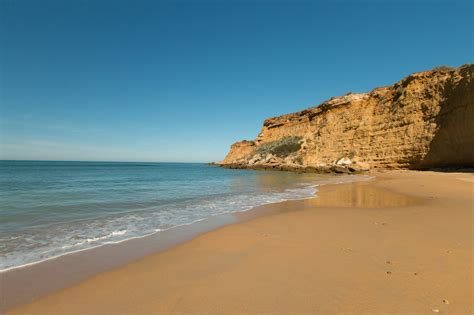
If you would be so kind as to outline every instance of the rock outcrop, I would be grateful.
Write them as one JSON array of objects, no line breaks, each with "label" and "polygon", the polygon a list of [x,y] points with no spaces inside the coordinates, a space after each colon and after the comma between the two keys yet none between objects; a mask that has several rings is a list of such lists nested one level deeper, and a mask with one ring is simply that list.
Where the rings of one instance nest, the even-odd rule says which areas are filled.
[{"label": "rock outcrop", "polygon": [[261,131],[255,141],[244,141],[233,144],[229,153],[220,165],[229,167],[248,168],[299,169],[303,170],[345,172],[350,171],[363,171],[373,168],[387,168],[420,169],[474,166],[474,83],[473,79],[474,65],[465,65],[458,68],[439,67],[429,71],[415,73],[390,86],[377,88],[367,93],[357,94],[350,93],[340,97],[334,97],[317,106],[302,111],[265,120]]}]

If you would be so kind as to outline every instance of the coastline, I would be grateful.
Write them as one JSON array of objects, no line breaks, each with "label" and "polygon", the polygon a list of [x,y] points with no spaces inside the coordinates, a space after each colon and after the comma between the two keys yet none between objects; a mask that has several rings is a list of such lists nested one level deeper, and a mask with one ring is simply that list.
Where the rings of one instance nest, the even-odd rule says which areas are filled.
[{"label": "coastline", "polygon": [[[161,252],[188,241],[200,235],[226,225],[244,222],[258,217],[281,212],[281,209],[272,207],[274,201],[267,204],[258,205],[246,210],[224,213],[156,232],[111,243],[104,244],[68,252],[39,261],[9,268],[0,271],[0,283],[3,288],[9,288],[2,291],[0,302],[0,312],[28,303],[44,296],[69,287],[95,275],[127,264],[147,256]],[[311,196],[303,198],[314,198],[320,186],[338,184],[350,181],[361,181],[370,179],[370,177],[361,175],[357,176],[346,176],[342,175],[322,178],[317,180],[315,184],[307,187],[314,190]],[[32,284],[31,279],[37,279]]]},{"label": "coastline", "polygon": [[[316,198],[283,202],[261,206],[259,210],[237,213],[245,217],[237,221],[191,237],[192,239],[125,265],[99,274],[82,282],[12,310],[11,313],[113,313],[117,312],[142,313],[245,313],[292,312],[305,313],[324,312],[338,313],[408,312],[428,313],[447,310],[460,313],[472,311],[472,286],[472,237],[473,175],[464,173],[446,173],[399,171],[389,171],[376,174],[376,180],[318,187],[318,194]],[[113,255],[107,260],[115,261]]]}]

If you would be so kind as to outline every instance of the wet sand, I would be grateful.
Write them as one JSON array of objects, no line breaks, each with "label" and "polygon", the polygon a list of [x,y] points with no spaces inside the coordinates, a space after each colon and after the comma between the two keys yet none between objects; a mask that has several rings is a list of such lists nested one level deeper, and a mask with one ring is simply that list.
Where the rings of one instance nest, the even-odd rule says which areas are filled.
[{"label": "wet sand", "polygon": [[394,171],[375,174],[378,179],[371,181],[321,187],[317,198],[299,201],[290,201],[268,206],[273,212],[242,223],[225,226],[167,250],[92,277],[78,284],[12,310],[9,314],[115,314],[119,313],[150,314],[172,314],[195,313],[199,314],[314,313],[376,314],[399,313],[431,314],[436,313],[473,314],[473,243],[474,175],[467,173],[446,173]]}]

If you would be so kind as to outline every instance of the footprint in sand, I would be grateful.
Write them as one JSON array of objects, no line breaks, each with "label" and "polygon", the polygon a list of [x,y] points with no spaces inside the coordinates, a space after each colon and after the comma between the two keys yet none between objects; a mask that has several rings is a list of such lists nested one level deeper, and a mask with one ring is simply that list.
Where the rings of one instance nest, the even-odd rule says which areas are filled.
[{"label": "footprint in sand", "polygon": [[342,247],[339,249],[345,254],[349,255],[354,253],[355,252],[354,249],[350,248]]}]

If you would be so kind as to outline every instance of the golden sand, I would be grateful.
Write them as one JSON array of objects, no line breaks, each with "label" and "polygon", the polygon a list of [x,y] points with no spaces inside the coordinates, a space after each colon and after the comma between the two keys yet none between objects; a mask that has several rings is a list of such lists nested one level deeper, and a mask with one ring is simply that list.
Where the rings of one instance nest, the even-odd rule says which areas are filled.
[{"label": "golden sand", "polygon": [[397,313],[430,314],[436,313],[473,314],[473,229],[474,187],[472,174],[394,171],[376,174],[377,179],[372,181],[321,187],[317,198],[300,201],[291,201],[267,206],[280,208],[277,214],[260,217],[247,222],[227,226],[205,234],[171,249],[91,278],[65,290],[46,296],[32,303],[12,310],[9,314],[188,314],[262,314],[380,314]]}]

